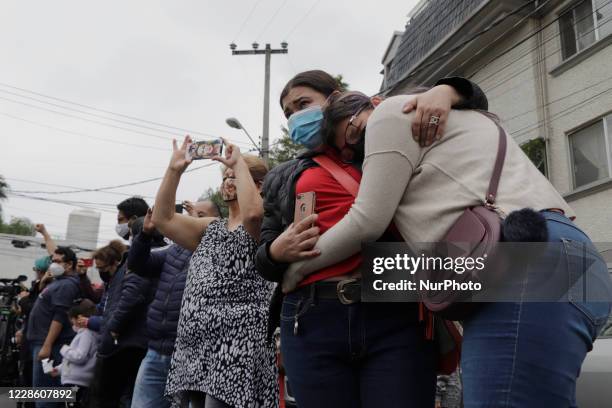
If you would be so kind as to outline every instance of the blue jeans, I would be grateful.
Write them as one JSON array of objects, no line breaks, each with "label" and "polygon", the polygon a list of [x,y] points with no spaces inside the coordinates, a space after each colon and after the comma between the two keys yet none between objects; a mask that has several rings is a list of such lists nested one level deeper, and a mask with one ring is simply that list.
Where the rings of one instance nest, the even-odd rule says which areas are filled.
[{"label": "blue jeans", "polygon": [[164,394],[168,372],[170,367],[171,359],[171,355],[164,355],[159,353],[152,349],[148,349],[147,353],[142,361],[138,371],[132,399],[132,408],[159,408],[170,407],[170,401],[164,397]]},{"label": "blue jeans", "polygon": [[[476,314],[464,322],[464,335],[461,365],[463,374],[465,408],[482,407],[502,408],[507,407],[576,407],[575,395],[577,378],[586,355],[606,321],[610,311],[610,301],[579,301],[571,294],[583,285],[579,280],[564,297],[564,301],[550,302],[487,303]],[[568,219],[560,214],[551,212],[544,212],[549,232],[549,242],[564,243],[573,242],[595,250],[587,236]],[[601,260],[590,268],[590,278],[596,280],[600,288],[605,288],[610,299],[610,280],[605,263]],[[577,264],[572,264],[570,253],[559,253],[561,261],[567,261],[570,274],[584,274]],[[525,292],[536,290],[529,284],[539,278],[528,273],[523,282]],[[555,250],[563,252],[564,245],[554,245]]]},{"label": "blue jeans", "polygon": [[[291,388],[300,408],[410,407],[434,407],[436,379],[435,371],[436,361],[433,342],[424,339],[424,328],[418,321],[417,305],[410,303],[357,303],[345,305],[336,300],[318,299],[311,301],[306,289],[287,294],[283,302],[281,316],[281,345],[283,361]],[[298,317],[298,331],[294,335],[294,328],[296,313]]]},{"label": "blue jeans", "polygon": [[[56,387],[62,387],[60,377],[51,377],[51,375],[43,372],[41,361],[38,360],[38,354],[43,345],[38,345],[32,344],[33,373],[32,384],[33,387],[43,388]],[[60,341],[53,345],[49,359],[53,360],[53,365],[56,366],[62,362],[62,357],[60,353],[61,346]],[[54,402],[35,402],[37,408],[44,408],[63,407],[64,403]]]}]

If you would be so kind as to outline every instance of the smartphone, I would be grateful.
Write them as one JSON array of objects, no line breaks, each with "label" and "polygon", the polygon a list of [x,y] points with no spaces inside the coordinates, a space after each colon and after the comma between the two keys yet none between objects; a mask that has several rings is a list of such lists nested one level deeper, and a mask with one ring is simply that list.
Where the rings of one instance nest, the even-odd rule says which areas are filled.
[{"label": "smartphone", "polygon": [[307,217],[315,213],[315,209],[316,199],[315,192],[306,192],[297,194],[296,198],[294,220],[294,225],[300,222]]},{"label": "smartphone", "polygon": [[91,258],[81,258],[83,261],[85,267],[89,267],[93,266],[93,259]]},{"label": "smartphone", "polygon": [[184,206],[181,202],[181,204],[175,204],[175,212],[181,214],[183,213],[183,210]]},{"label": "smartphone", "polygon": [[208,140],[198,141],[189,144],[186,152],[186,160],[194,160],[209,159],[213,157],[218,156],[222,154],[223,146],[223,141],[220,139],[216,139],[212,140]]}]

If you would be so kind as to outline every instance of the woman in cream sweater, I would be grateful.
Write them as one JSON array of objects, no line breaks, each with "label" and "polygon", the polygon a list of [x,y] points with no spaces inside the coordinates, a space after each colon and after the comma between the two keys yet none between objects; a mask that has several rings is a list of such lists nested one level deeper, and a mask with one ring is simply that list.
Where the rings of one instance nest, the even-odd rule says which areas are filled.
[{"label": "woman in cream sweater", "polygon": [[[453,111],[449,114],[444,138],[428,147],[421,147],[405,134],[413,118],[402,113],[402,106],[414,96],[396,96],[383,101],[355,92],[348,92],[331,99],[326,109],[322,130],[324,140],[346,158],[363,156],[363,176],[355,203],[343,219],[321,236],[316,246],[322,254],[310,260],[292,264],[283,279],[284,292],[290,292],[306,275],[360,252],[362,242],[374,242],[393,221],[406,242],[423,243],[440,241],[465,209],[483,204],[494,165],[500,132],[493,120],[477,111]],[[464,402],[466,407],[549,407],[574,406],[576,379],[585,356],[610,313],[611,286],[605,263],[599,260],[588,270],[607,302],[574,302],[569,294],[564,302],[525,302],[487,303],[465,322],[462,367],[464,383]],[[549,242],[577,242],[593,249],[590,239],[570,220],[574,217],[572,210],[549,182],[533,165],[513,140],[508,137],[506,155],[498,191],[497,205],[505,214],[528,207],[540,212],[546,220]],[[530,290],[527,276],[522,284]]]}]

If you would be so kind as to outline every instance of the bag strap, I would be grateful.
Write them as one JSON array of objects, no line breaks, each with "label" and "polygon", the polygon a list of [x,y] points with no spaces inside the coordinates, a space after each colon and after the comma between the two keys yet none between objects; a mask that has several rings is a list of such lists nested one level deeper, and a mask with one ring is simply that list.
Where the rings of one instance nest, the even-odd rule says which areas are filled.
[{"label": "bag strap", "polygon": [[359,187],[359,183],[345,170],[341,167],[335,162],[327,156],[323,154],[311,158],[314,161],[331,174],[338,183],[350,194],[354,197],[356,197],[358,193]]},{"label": "bag strap", "polygon": [[505,160],[507,148],[507,136],[503,128],[499,124],[495,116],[487,112],[481,112],[486,116],[492,119],[498,128],[499,130],[499,140],[497,154],[492,175],[487,192],[485,203],[491,207],[495,204],[499,183]]}]

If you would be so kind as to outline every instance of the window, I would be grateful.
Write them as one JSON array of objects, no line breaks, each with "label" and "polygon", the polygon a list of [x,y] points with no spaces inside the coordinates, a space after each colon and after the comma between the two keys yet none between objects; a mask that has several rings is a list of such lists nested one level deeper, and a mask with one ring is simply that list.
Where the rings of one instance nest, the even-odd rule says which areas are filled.
[{"label": "window", "polygon": [[606,179],[611,177],[612,171],[612,156],[610,152],[610,130],[612,130],[612,115],[609,115],[586,127],[570,135],[569,136],[570,154],[571,158],[574,189],[597,181]]},{"label": "window", "polygon": [[583,0],[561,15],[559,20],[560,24],[562,51],[562,56],[564,60],[583,50],[599,40],[607,36],[612,33],[612,2],[609,0]]}]

